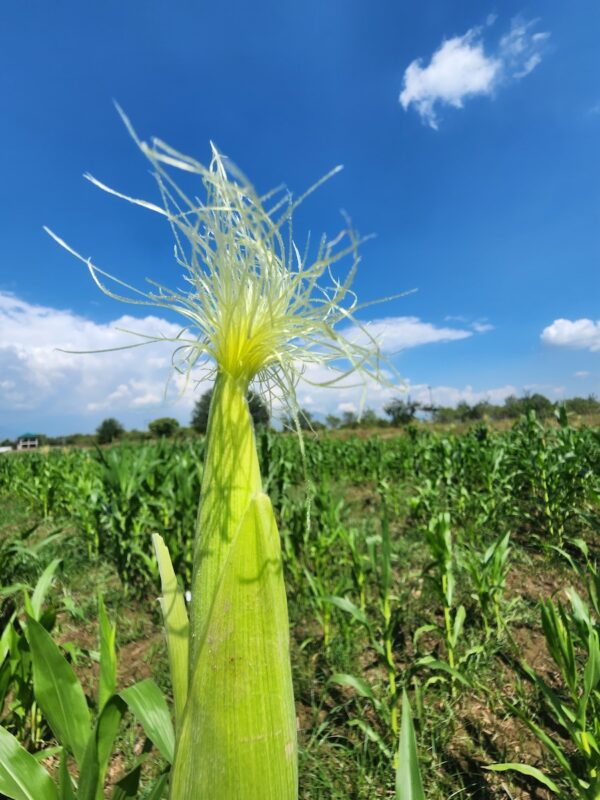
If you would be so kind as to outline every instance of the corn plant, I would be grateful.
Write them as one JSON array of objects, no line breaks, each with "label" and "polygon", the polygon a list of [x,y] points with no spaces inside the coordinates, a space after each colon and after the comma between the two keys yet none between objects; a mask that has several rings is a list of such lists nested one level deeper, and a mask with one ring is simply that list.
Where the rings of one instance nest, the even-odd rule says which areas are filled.
[{"label": "corn plant", "polygon": [[440,634],[445,646],[446,660],[435,658],[431,655],[420,657],[414,665],[418,668],[426,668],[437,673],[435,680],[441,678],[440,672],[449,675],[454,688],[455,681],[466,683],[466,679],[461,669],[470,656],[480,651],[480,647],[472,648],[459,658],[457,648],[462,635],[466,614],[464,605],[455,606],[455,597],[457,561],[455,552],[449,512],[441,512],[430,520],[426,533],[426,540],[433,560],[426,569],[426,577],[442,607],[443,623],[440,625],[436,623],[423,625],[414,633],[413,640],[416,648],[421,637],[430,632]]},{"label": "corn plant", "polygon": [[[398,672],[394,651],[394,637],[397,620],[397,597],[394,593],[392,582],[392,564],[393,560],[388,512],[385,500],[386,486],[382,481],[379,488],[382,504],[381,533],[376,536],[366,537],[365,542],[370,558],[370,571],[377,596],[377,616],[366,611],[363,594],[359,594],[360,607],[345,596],[329,596],[328,602],[345,612],[355,621],[362,625],[368,635],[370,644],[386,672],[387,682],[386,696],[377,698],[373,691],[358,676],[336,673],[330,679],[331,683],[349,686],[358,691],[359,695],[370,701],[393,737],[397,736],[399,731],[398,714]],[[352,722],[362,729],[370,739],[377,742],[385,755],[390,751],[386,743],[369,724],[358,718]],[[353,561],[358,562],[361,571],[364,560],[357,555],[355,539],[349,538]],[[359,592],[365,581],[359,581]]]},{"label": "corn plant", "polygon": [[[103,602],[99,600],[100,644],[100,668],[96,699],[97,715],[93,722],[84,692],[71,666],[42,624],[31,614],[36,612],[35,595],[30,602],[25,631],[33,669],[33,688],[36,701],[57,740],[60,759],[58,774],[53,779],[35,756],[26,750],[6,728],[0,726],[0,793],[13,800],[101,800],[105,797],[104,788],[106,771],[120,724],[126,708],[130,709],[167,762],[172,763],[174,751],[174,732],[167,704],[156,684],[147,679],[118,693],[116,689],[117,659],[115,646],[116,628],[108,619]],[[139,797],[140,764],[113,787],[112,796],[115,800],[127,797]],[[157,779],[146,800],[160,800],[167,781],[166,772]],[[71,762],[75,765],[78,779],[72,777]]]},{"label": "corn plant", "polygon": [[543,602],[541,611],[542,625],[548,650],[557,667],[562,683],[560,688],[553,687],[525,663],[523,668],[542,697],[545,709],[555,724],[570,741],[570,750],[544,730],[533,717],[522,709],[511,705],[512,710],[534,734],[555,762],[556,771],[550,774],[528,764],[510,763],[492,765],[488,768],[497,771],[512,770],[531,777],[549,789],[560,800],[597,800],[600,796],[600,693],[598,689],[600,682],[600,641],[598,624],[593,620],[589,609],[574,590],[570,590],[571,611],[550,601]]},{"label": "corn plant", "polygon": [[[86,264],[97,284],[113,298],[179,311],[187,327],[173,340],[177,346],[175,365],[187,375],[197,363],[210,364],[216,379],[210,407],[199,511],[194,546],[189,627],[167,549],[155,539],[163,587],[163,612],[169,642],[176,713],[177,738],[170,790],[173,800],[207,797],[288,800],[297,797],[296,727],[288,644],[288,622],[279,537],[271,503],[263,488],[254,433],[246,397],[251,382],[286,396],[299,430],[295,389],[301,370],[312,364],[331,369],[331,384],[358,368],[368,377],[381,377],[379,349],[343,339],[334,326],[353,320],[354,296],[348,293],[357,263],[357,239],[351,230],[331,241],[323,237],[314,263],[301,253],[292,240],[291,217],[299,202],[273,192],[261,196],[214,148],[209,168],[154,139],[150,146],[140,141],[124,117],[132,136],[152,165],[163,203],[162,207],[107,190],[167,218],[176,239],[176,257],[189,288],[185,293],[156,285],[153,292],[119,296],[109,288],[110,276],[51,235]],[[190,196],[174,182],[172,168],[196,175],[205,192],[205,200]],[[353,263],[345,280],[331,279],[333,265],[348,255]],[[319,286],[322,275],[332,284]],[[349,366],[339,372],[340,358]],[[365,330],[364,342],[373,341]]]},{"label": "corn plant", "polygon": [[33,670],[31,652],[25,625],[21,619],[24,608],[31,617],[49,632],[53,629],[56,619],[56,608],[52,605],[44,605],[60,560],[55,558],[44,570],[30,593],[29,585],[21,583],[2,588],[4,600],[1,608],[2,630],[0,634],[0,720],[7,729],[31,747],[37,747],[43,740],[45,726],[33,691]]},{"label": "corn plant", "polygon": [[490,635],[493,623],[499,634],[505,625],[501,614],[507,576],[510,569],[509,557],[510,553],[510,534],[506,533],[495,541],[482,553],[477,552],[474,547],[466,550],[464,562],[471,579],[475,591],[473,595],[480,607],[486,636]]},{"label": "corn plant", "polygon": [[423,789],[417,746],[409,701],[406,691],[403,691],[402,704],[402,718],[397,759],[395,800],[425,800],[425,795]]}]

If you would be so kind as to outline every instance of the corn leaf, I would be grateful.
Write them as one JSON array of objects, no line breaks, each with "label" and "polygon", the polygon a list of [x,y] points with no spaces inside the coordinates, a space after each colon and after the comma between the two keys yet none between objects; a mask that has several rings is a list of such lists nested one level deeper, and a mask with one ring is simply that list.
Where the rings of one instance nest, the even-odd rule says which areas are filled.
[{"label": "corn leaf", "polygon": [[83,761],[87,741],[90,733],[91,723],[89,710],[83,690],[73,670],[61,653],[59,649],[43,626],[31,617],[27,619],[27,633],[32,654],[35,697],[58,741],[72,753],[80,767]]},{"label": "corn leaf", "polygon": [[431,670],[444,672],[460,682],[464,685],[469,686],[469,682],[465,676],[461,672],[456,669],[451,667],[448,663],[430,656],[424,656],[415,661],[415,667],[426,667]]},{"label": "corn leaf", "polygon": [[48,774],[32,755],[23,748],[12,734],[0,726],[0,793],[13,800],[59,800],[56,788]]},{"label": "corn leaf", "polygon": [[108,618],[103,598],[99,595],[98,602],[100,633],[100,670],[98,694],[98,706],[100,713],[108,701],[116,692],[116,673],[117,667],[116,644],[116,625],[112,624]]},{"label": "corn leaf", "polygon": [[331,604],[348,613],[361,624],[367,628],[370,628],[370,624],[364,612],[349,599],[342,597],[330,595],[323,597],[323,601]]},{"label": "corn leaf", "polygon": [[336,673],[330,677],[328,682],[342,686],[346,686],[355,690],[359,696],[370,700],[376,708],[380,708],[380,703],[375,696],[371,687],[365,680],[357,676],[345,673]]},{"label": "corn leaf", "polygon": [[61,559],[54,559],[44,570],[37,582],[31,598],[31,605],[33,612],[32,616],[39,621],[42,606],[55,574],[57,568],[61,562]]},{"label": "corn leaf", "polygon": [[167,639],[171,675],[175,707],[176,725],[182,720],[187,698],[189,661],[189,623],[183,595],[179,589],[168,550],[161,536],[153,533],[153,542],[161,579],[162,589],[162,596],[160,602]]},{"label": "corn leaf", "polygon": [[109,759],[112,753],[114,742],[121,720],[126,709],[124,701],[119,696],[113,696],[105,705],[97,720],[93,730],[89,737],[82,766],[80,771],[81,775],[77,795],[77,800],[102,800],[104,779]]},{"label": "corn leaf", "polygon": [[71,777],[68,768],[68,754],[64,746],[61,750],[61,757],[58,774],[60,798],[62,800],[76,800]]},{"label": "corn leaf", "polygon": [[565,797],[556,784],[539,769],[525,764],[515,763],[500,763],[487,766],[485,769],[497,772],[514,771],[526,776],[533,778],[556,794],[560,798]]},{"label": "corn leaf", "polygon": [[124,700],[144,729],[146,734],[169,763],[173,763],[175,746],[175,735],[169,710],[165,698],[156,683],[150,679],[146,679],[120,692],[120,697]]},{"label": "corn leaf", "polygon": [[410,706],[406,692],[403,690],[402,709],[402,717],[399,741],[398,760],[396,775],[396,800],[425,800],[420,771],[416,741]]}]

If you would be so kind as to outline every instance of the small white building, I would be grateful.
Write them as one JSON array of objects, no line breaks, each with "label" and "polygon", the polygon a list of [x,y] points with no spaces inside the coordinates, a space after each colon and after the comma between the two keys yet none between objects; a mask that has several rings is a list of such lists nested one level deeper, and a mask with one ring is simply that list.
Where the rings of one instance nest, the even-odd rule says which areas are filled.
[{"label": "small white building", "polygon": [[39,442],[36,434],[29,433],[25,433],[18,437],[17,441],[16,450],[24,450],[35,449],[39,446]]}]

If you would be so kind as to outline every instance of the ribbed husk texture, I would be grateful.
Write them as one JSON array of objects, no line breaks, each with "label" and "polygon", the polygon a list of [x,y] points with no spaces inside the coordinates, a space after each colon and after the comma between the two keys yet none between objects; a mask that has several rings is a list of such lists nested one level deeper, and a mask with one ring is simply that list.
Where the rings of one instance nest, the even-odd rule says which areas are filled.
[{"label": "ribbed husk texture", "polygon": [[289,652],[288,617],[279,537],[269,497],[263,492],[252,422],[246,399],[247,382],[222,372],[217,377],[210,410],[205,463],[195,546],[190,628],[190,666],[187,702],[177,735],[176,752],[171,781],[171,800],[297,800],[297,761],[296,724]]}]

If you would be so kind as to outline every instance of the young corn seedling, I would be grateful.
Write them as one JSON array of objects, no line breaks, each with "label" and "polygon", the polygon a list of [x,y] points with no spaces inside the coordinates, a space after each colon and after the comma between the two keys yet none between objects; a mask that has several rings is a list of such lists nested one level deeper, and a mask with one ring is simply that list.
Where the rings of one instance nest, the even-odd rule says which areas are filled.
[{"label": "young corn seedling", "polygon": [[[44,607],[46,597],[61,560],[55,559],[44,570],[29,595],[29,587],[22,584],[3,587],[1,594],[6,598],[0,609],[5,624],[0,633],[0,721],[5,728],[33,748],[37,747],[43,738],[44,726],[33,689],[33,672],[31,651],[26,634],[26,625],[22,618],[23,607],[46,631],[51,631],[56,621],[56,609],[51,606]],[[17,599],[23,589],[23,603]]]},{"label": "young corn seedling", "polygon": [[[112,277],[54,237],[87,265],[96,284],[110,296],[133,303],[175,310],[184,317],[186,326],[175,339],[174,367],[189,378],[193,368],[206,370],[216,378],[211,402],[194,553],[189,623],[166,548],[160,539],[154,539],[164,589],[162,603],[171,664],[176,716],[176,746],[170,791],[172,800],[294,800],[297,796],[296,723],[289,654],[287,609],[279,538],[271,503],[263,488],[253,427],[246,397],[251,383],[287,401],[299,429],[295,390],[302,373],[310,380],[311,369],[326,373],[325,384],[335,384],[357,369],[366,377],[380,379],[380,353],[369,334],[352,316],[358,307],[350,288],[358,262],[356,237],[350,229],[332,241],[322,238],[314,262],[299,251],[292,238],[292,214],[298,205],[322,180],[295,202],[288,193],[275,190],[262,196],[214,147],[208,168],[157,140],[142,143],[124,117],[132,136],[152,165],[163,206],[127,197],[90,178],[97,186],[156,213],[168,221],[175,238],[175,257],[184,274],[187,291],[171,290],[153,283],[153,290],[145,294]],[[174,181],[171,170],[178,170],[199,183],[192,196]],[[353,262],[343,282],[334,279],[332,269],[346,255]],[[347,340],[335,327],[340,322],[352,327],[353,337]],[[109,287],[110,280],[129,291],[129,296],[116,295]]]},{"label": "young corn seedling", "polygon": [[[36,757],[25,749],[7,728],[0,726],[0,794],[12,800],[102,800],[105,796],[105,776],[115,740],[124,712],[129,708],[167,762],[172,763],[174,748],[174,733],[168,706],[158,687],[149,679],[116,693],[117,656],[115,646],[116,628],[108,619],[102,598],[99,603],[100,637],[100,669],[96,702],[98,714],[93,722],[83,689],[72,668],[48,632],[35,616],[38,611],[35,594],[25,603],[28,614],[25,630],[33,668],[33,687],[36,700],[59,745],[43,755],[60,753],[60,763],[56,776],[51,776]],[[141,762],[114,786],[111,796],[113,800],[138,797]],[[166,771],[155,782],[145,800],[160,800],[167,781]],[[73,779],[72,772],[76,772],[78,777]]]},{"label": "young corn seedling", "polygon": [[490,635],[494,622],[498,635],[504,627],[504,622],[501,613],[507,576],[510,568],[509,559],[511,548],[509,543],[510,534],[506,533],[486,549],[484,553],[479,553],[471,548],[467,549],[465,555],[465,565],[475,589],[474,596],[480,606],[486,637]]},{"label": "young corn seedling", "polygon": [[489,769],[496,771],[512,770],[530,776],[547,788],[560,800],[600,800],[600,694],[598,690],[600,682],[600,642],[598,627],[584,601],[572,589],[568,592],[571,602],[571,611],[550,601],[542,603],[542,625],[548,650],[556,665],[562,684],[558,689],[552,686],[525,663],[523,668],[542,697],[546,711],[556,727],[570,742],[569,748],[546,731],[524,710],[515,706],[509,706],[537,738],[556,763],[556,770],[552,774],[527,764],[509,763],[491,765]]},{"label": "young corn seedling", "polygon": [[[337,673],[331,676],[330,683],[352,688],[358,696],[368,701],[381,721],[388,730],[393,740],[397,738],[399,730],[398,705],[399,701],[399,673],[394,654],[394,639],[397,616],[398,599],[393,590],[393,560],[388,509],[386,499],[387,485],[380,480],[379,488],[381,499],[381,534],[365,538],[365,544],[370,556],[373,584],[377,589],[377,616],[369,614],[367,610],[358,606],[347,597],[333,596],[328,598],[329,602],[349,615],[365,629],[369,638],[370,645],[386,673],[387,684],[385,692],[378,693],[361,678],[353,674]],[[376,743],[385,757],[391,757],[391,750],[386,740],[363,716],[352,718],[350,724],[360,729],[368,739]]]},{"label": "young corn seedling", "polygon": [[[456,649],[463,630],[466,614],[464,606],[455,607],[455,580],[456,562],[449,512],[442,512],[431,519],[426,532],[426,538],[433,560],[431,566],[430,583],[442,604],[443,624],[440,629],[437,625],[425,625],[415,633],[415,644],[423,633],[430,631],[441,630],[445,646],[448,671],[453,680],[458,677]],[[432,668],[439,668],[442,663],[426,657],[419,662],[424,666],[429,663]]]}]

